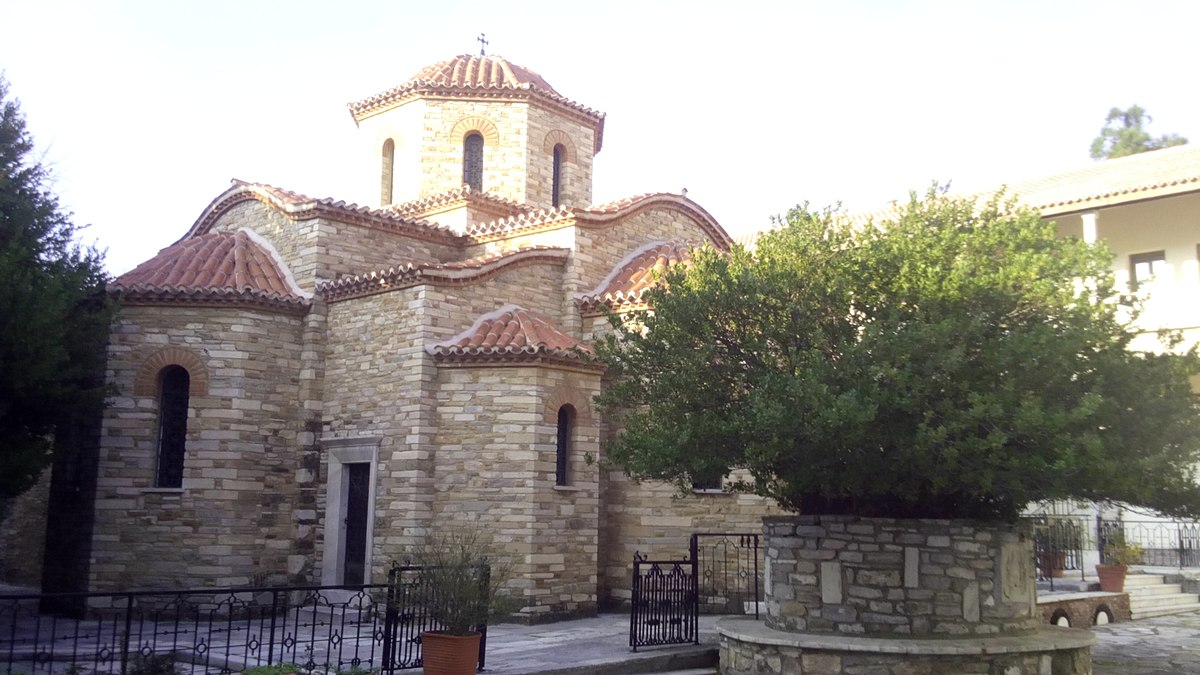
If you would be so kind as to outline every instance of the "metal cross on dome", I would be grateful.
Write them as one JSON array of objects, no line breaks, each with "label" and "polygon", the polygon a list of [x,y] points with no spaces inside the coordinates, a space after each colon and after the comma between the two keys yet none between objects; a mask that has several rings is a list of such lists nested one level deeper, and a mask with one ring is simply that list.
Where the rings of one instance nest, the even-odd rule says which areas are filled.
[{"label": "metal cross on dome", "polygon": [[486,56],[485,50],[486,46],[490,43],[485,39],[485,34],[481,33],[477,39],[477,40],[481,45],[480,52],[480,56]]}]

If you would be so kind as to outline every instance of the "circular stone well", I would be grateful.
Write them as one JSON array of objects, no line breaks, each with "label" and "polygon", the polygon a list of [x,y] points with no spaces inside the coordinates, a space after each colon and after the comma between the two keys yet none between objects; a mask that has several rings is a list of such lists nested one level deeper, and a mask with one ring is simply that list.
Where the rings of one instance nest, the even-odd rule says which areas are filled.
[{"label": "circular stone well", "polygon": [[1081,675],[1091,672],[1090,648],[1095,638],[1087,631],[1046,626],[1040,622],[1036,609],[1032,539],[1024,525],[951,520],[917,520],[828,516],[765,517],[765,622],[735,617],[718,622],[721,639],[721,672],[732,675],[755,673],[983,673],[999,675]]}]

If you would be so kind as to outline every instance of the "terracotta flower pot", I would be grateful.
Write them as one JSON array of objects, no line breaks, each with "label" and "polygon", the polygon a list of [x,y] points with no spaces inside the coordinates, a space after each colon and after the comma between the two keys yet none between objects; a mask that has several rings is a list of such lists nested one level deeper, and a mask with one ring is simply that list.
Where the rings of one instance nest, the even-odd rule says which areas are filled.
[{"label": "terracotta flower pot", "polygon": [[1123,591],[1128,567],[1123,565],[1107,565],[1097,564],[1096,567],[1097,576],[1099,580],[1101,591],[1118,593]]},{"label": "terracotta flower pot", "polygon": [[477,669],[481,635],[477,633],[465,636],[457,636],[439,632],[422,632],[421,637],[423,666],[425,675],[473,675]]}]

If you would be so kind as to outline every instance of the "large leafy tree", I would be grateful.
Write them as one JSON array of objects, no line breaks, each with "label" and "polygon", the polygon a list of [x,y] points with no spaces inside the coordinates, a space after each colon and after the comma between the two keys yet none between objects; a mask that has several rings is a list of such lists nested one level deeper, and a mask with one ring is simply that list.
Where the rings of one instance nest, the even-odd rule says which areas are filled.
[{"label": "large leafy tree", "polygon": [[1114,288],[1110,252],[1074,238],[1062,238],[1036,213],[997,197],[982,203],[933,191],[896,207],[892,215],[868,222],[798,207],[751,252],[737,247],[730,256],[700,248],[689,268],[672,268],[649,298],[654,309],[614,318],[615,333],[598,347],[612,380],[600,403],[622,418],[621,430],[607,448],[608,456],[635,478],[671,481],[685,490],[693,481],[745,469],[733,489],[767,496],[794,511],[904,517],[1015,518],[1026,503],[1047,498],[1116,499],[1180,515],[1200,515],[1200,497],[1192,470],[1200,456],[1200,425],[1187,377],[1200,369],[1195,352],[1180,355],[1131,351],[1133,305]]},{"label": "large leafy tree", "polygon": [[51,459],[57,425],[76,418],[78,410],[94,410],[103,393],[101,384],[105,343],[110,317],[101,254],[76,243],[77,229],[50,189],[48,170],[32,156],[34,145],[17,101],[9,98],[7,81],[0,77],[0,498],[13,496],[28,488]]},{"label": "large leafy tree", "polygon": [[1167,134],[1154,138],[1144,127],[1153,120],[1142,108],[1135,104],[1126,110],[1113,107],[1106,118],[1105,125],[1092,143],[1090,151],[1092,159],[1110,159],[1188,143],[1187,139],[1176,134]]}]

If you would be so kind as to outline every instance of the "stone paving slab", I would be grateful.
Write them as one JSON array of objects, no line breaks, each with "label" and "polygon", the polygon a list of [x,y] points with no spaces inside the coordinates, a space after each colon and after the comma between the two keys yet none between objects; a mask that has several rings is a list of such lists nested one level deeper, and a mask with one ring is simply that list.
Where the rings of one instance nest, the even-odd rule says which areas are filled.
[{"label": "stone paving slab", "polygon": [[1099,626],[1092,629],[1097,637],[1097,643],[1093,648],[1093,675],[1175,675],[1200,673],[1200,612],[1189,613]]}]

